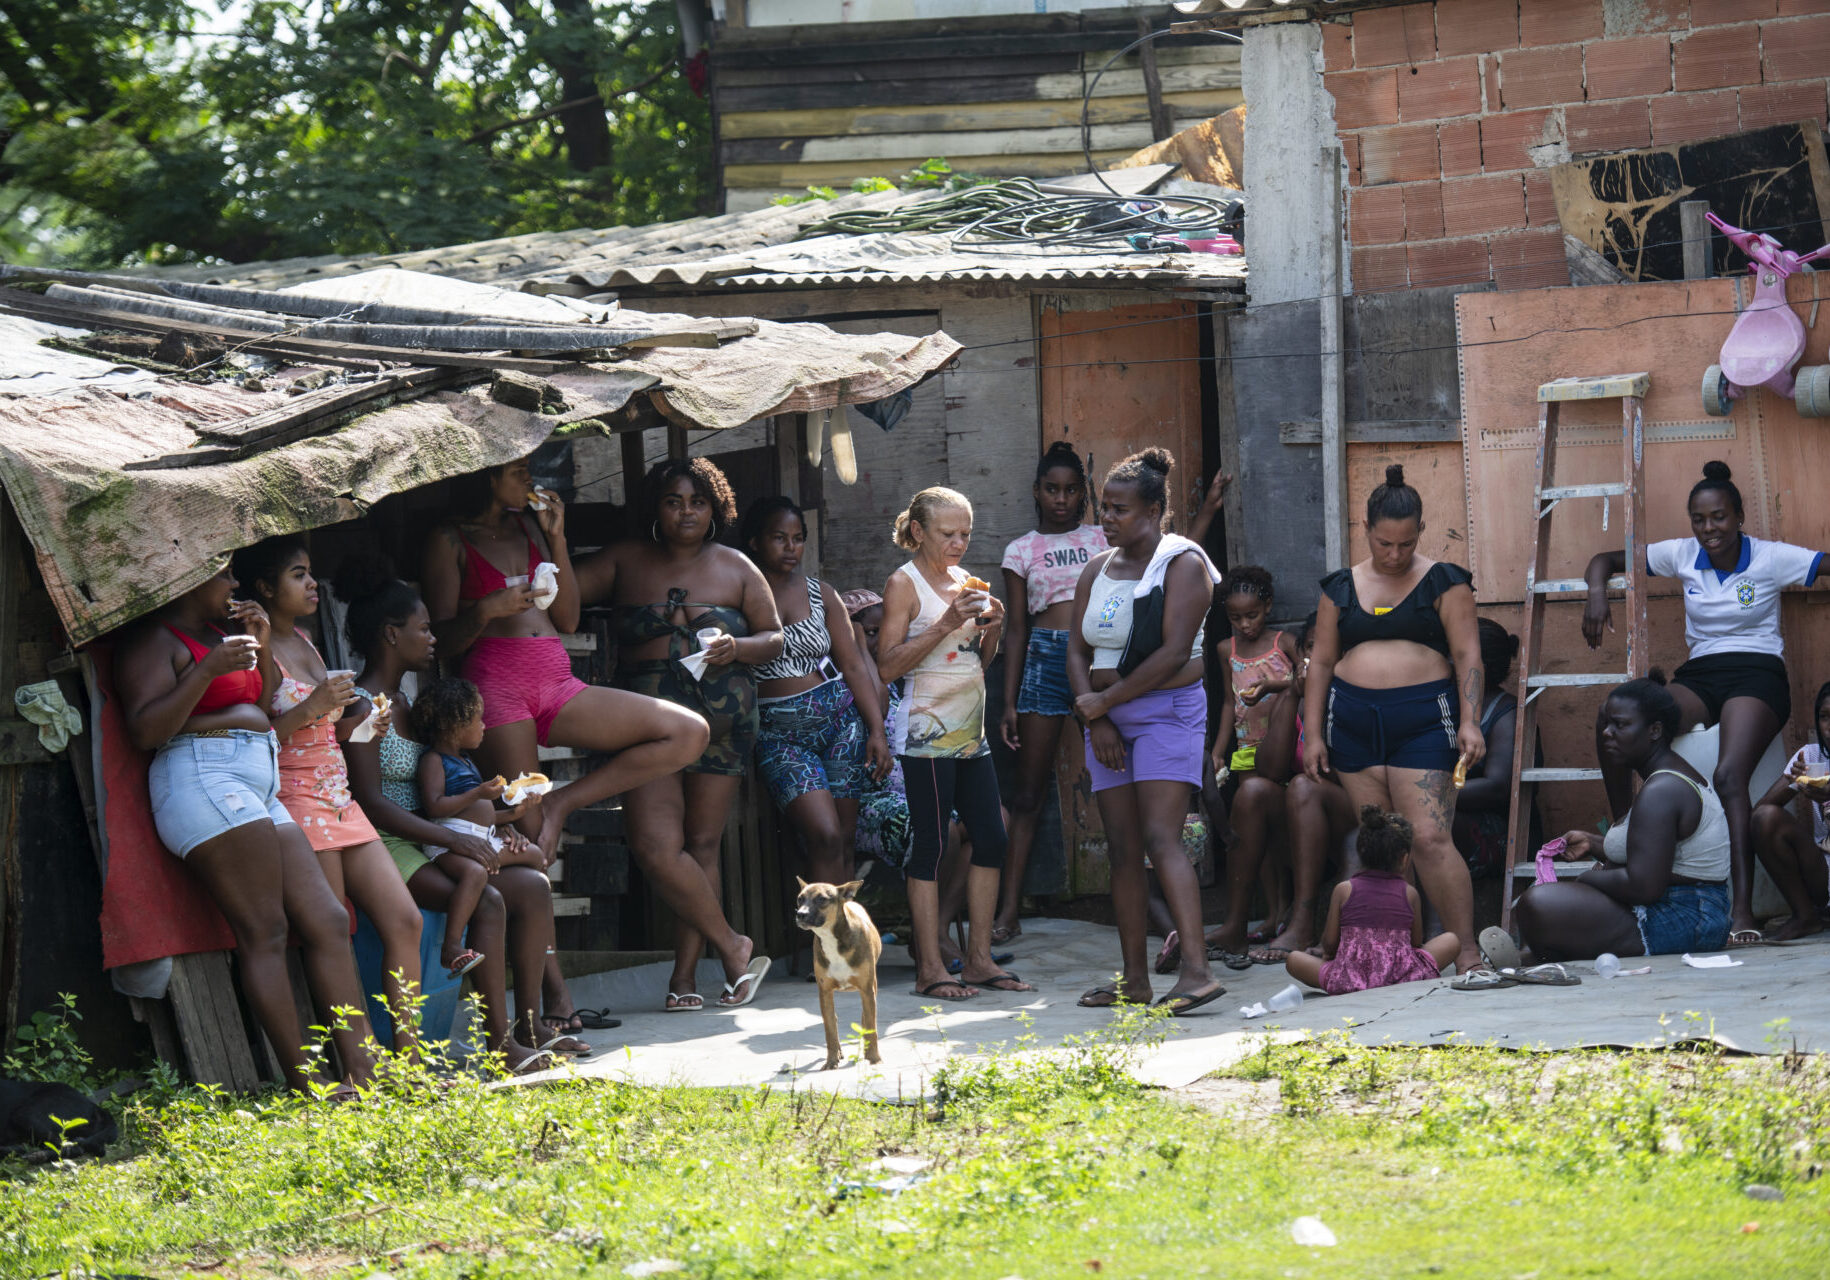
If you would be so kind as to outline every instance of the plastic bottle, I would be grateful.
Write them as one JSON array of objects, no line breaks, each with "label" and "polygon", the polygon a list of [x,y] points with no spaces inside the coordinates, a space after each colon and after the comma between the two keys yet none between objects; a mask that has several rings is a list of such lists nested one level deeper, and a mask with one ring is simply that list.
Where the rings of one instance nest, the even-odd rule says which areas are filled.
[{"label": "plastic bottle", "polygon": [[1603,953],[1594,960],[1594,968],[1597,975],[1604,979],[1612,979],[1619,975],[1621,968],[1621,963],[1618,957],[1611,953]]},{"label": "plastic bottle", "polygon": [[1303,1000],[1303,993],[1298,985],[1290,983],[1265,1001],[1267,1012],[1278,1013],[1292,1012],[1301,1007]]}]

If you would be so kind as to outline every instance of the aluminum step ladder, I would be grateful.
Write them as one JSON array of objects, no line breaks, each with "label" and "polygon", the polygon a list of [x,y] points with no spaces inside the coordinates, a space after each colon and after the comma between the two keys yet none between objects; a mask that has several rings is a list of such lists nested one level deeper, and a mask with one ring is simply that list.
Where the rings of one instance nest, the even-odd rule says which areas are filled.
[{"label": "aluminum step ladder", "polygon": [[[1526,620],[1520,654],[1520,704],[1515,723],[1506,884],[1502,894],[1502,926],[1509,928],[1515,876],[1535,876],[1534,849],[1528,849],[1531,811],[1521,800],[1525,784],[1600,780],[1600,768],[1533,765],[1538,737],[1538,698],[1546,688],[1611,687],[1646,674],[1651,666],[1645,583],[1645,521],[1643,483],[1643,401],[1649,389],[1649,373],[1559,379],[1540,385],[1533,518],[1534,551],[1526,580]],[[1608,589],[1625,591],[1627,671],[1547,673],[1541,670],[1547,599],[1588,590],[1584,578],[1550,578],[1548,568],[1553,511],[1565,500],[1622,498],[1626,572],[1609,578]],[[1554,479],[1560,409],[1565,402],[1620,399],[1622,407],[1621,481],[1609,483],[1557,486]],[[1560,863],[1560,872],[1577,875],[1593,863]]]}]

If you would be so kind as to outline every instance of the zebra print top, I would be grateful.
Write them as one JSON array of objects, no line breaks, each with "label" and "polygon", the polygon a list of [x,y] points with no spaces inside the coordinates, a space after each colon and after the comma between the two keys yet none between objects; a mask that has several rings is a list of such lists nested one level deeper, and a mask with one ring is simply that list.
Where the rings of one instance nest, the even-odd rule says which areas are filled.
[{"label": "zebra print top", "polygon": [[753,668],[757,680],[793,679],[821,673],[823,660],[830,654],[830,638],[827,628],[823,593],[820,581],[809,576],[807,580],[810,614],[808,618],[782,626],[783,648],[777,658]]}]

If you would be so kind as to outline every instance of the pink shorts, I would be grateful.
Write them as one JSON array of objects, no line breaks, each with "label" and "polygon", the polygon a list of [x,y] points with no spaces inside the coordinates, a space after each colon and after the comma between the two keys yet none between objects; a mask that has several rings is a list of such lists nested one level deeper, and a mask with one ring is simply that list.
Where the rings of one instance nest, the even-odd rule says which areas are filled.
[{"label": "pink shorts", "polygon": [[1146,781],[1182,781],[1197,788],[1201,786],[1206,719],[1206,691],[1199,681],[1186,686],[1156,690],[1113,708],[1108,716],[1126,746],[1126,768],[1122,772],[1108,769],[1096,759],[1089,735],[1086,739],[1085,760],[1094,793],[1115,787]]},{"label": "pink shorts", "polygon": [[538,744],[547,745],[550,728],[563,706],[589,687],[574,676],[568,655],[559,637],[482,637],[474,642],[466,657],[465,676],[476,685],[484,701],[483,721],[486,729],[530,719],[535,722]]}]

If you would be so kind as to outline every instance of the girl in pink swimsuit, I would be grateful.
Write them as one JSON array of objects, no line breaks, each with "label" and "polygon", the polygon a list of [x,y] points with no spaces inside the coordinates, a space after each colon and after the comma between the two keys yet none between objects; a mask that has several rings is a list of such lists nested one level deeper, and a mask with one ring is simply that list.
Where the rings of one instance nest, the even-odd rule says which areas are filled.
[{"label": "girl in pink swimsuit", "polygon": [[352,796],[340,740],[375,713],[371,704],[355,694],[352,672],[329,673],[316,647],[296,622],[317,613],[320,591],[302,538],[285,535],[236,552],[233,563],[236,576],[249,587],[272,621],[271,643],[280,678],[266,707],[279,741],[279,799],[312,846],[334,893],[350,899],[370,917],[383,944],[384,993],[393,1014],[395,1050],[417,1053],[417,1014],[412,1003],[421,979],[419,948],[422,918],[374,828]]}]

